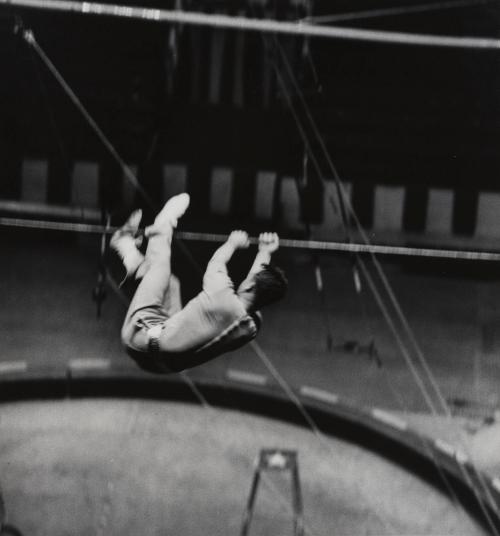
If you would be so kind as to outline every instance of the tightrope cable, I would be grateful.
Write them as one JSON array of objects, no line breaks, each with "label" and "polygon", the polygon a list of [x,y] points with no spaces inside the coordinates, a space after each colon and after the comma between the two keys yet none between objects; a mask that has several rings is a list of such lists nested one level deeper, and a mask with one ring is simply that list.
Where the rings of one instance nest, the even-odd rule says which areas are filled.
[{"label": "tightrope cable", "polygon": [[[472,261],[500,262],[500,253],[489,251],[455,250],[432,248],[425,248],[405,246],[395,246],[378,244],[311,240],[280,238],[280,248],[312,250],[319,252],[369,254],[411,257],[418,257],[432,259]],[[27,229],[34,229],[87,234],[112,234],[119,228],[115,226],[106,227],[99,224],[95,224],[39,220],[24,218],[0,217],[0,227]],[[222,243],[227,239],[227,234],[197,232],[191,231],[178,231],[175,236],[182,241],[192,241]],[[250,244],[258,244],[258,237],[249,237]]]}]

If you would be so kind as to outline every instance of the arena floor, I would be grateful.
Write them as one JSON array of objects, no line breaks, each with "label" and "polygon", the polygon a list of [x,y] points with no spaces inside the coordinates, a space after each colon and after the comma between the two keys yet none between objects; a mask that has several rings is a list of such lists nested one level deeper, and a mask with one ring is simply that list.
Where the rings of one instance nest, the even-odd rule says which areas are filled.
[{"label": "arena floor", "polygon": [[[297,450],[305,516],[305,535],[478,535],[486,533],[464,510],[452,503],[446,495],[394,463],[347,441],[331,438],[327,448],[309,431],[281,422],[233,411],[206,409],[182,403],[92,399],[80,401],[10,403],[2,406],[0,416],[0,470],[9,523],[30,536],[95,535],[99,534],[142,535],[239,535],[256,461],[261,448],[281,448]],[[291,485],[288,472],[267,472],[259,488],[250,534],[279,536],[292,534]]]}]

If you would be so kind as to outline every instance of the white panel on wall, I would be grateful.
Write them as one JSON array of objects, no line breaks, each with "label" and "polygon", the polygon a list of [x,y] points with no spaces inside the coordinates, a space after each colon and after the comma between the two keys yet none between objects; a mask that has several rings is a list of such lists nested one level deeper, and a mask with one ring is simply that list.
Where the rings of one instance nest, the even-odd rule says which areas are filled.
[{"label": "white panel on wall", "polygon": [[[122,181],[122,198],[124,206],[127,207],[133,206],[137,190],[135,186],[127,176],[124,172],[123,174]],[[128,165],[129,170],[131,171],[133,175],[137,178],[138,169],[137,165]]]},{"label": "white panel on wall", "polygon": [[46,160],[31,159],[27,160],[24,160],[22,164],[22,192],[21,196],[23,201],[39,203],[46,203],[47,199],[48,169],[48,163]]},{"label": "white panel on wall", "polygon": [[375,189],[374,210],[374,228],[378,230],[402,230],[402,222],[405,190],[404,187],[377,186]]},{"label": "white panel on wall", "polygon": [[486,192],[479,193],[476,229],[476,236],[496,237],[500,237],[500,193]]},{"label": "white panel on wall", "polygon": [[210,189],[210,213],[216,215],[220,216],[229,214],[231,208],[231,204],[233,188],[233,172],[230,168],[217,167],[212,170]]},{"label": "white panel on wall", "polygon": [[209,102],[212,104],[217,104],[220,100],[221,83],[222,77],[223,57],[225,41],[225,32],[222,30],[215,30],[211,32],[211,35],[210,75],[209,80],[210,85],[209,90]]},{"label": "white panel on wall", "polygon": [[282,221],[289,229],[303,228],[303,224],[300,219],[300,208],[299,195],[298,193],[295,179],[291,177],[284,177],[281,182],[280,200],[282,216]]},{"label": "white panel on wall", "polygon": [[430,189],[429,194],[426,227],[426,232],[445,234],[451,234],[452,228],[453,200],[453,193],[451,190],[441,189]]},{"label": "white panel on wall", "polygon": [[71,203],[77,206],[90,207],[98,207],[99,203],[99,175],[97,163],[85,161],[79,161],[74,164],[71,185]]},{"label": "white panel on wall", "polygon": [[265,171],[258,171],[256,179],[255,215],[258,220],[269,220],[273,218],[274,199],[275,189],[277,176],[275,172]]},{"label": "white panel on wall", "polygon": [[[337,189],[334,182],[327,182],[325,188],[323,206],[324,204],[323,221],[321,224],[316,224],[312,226],[313,238],[326,240],[333,238],[337,239],[338,231],[343,228],[343,224],[342,215],[338,198]],[[348,201],[351,202],[352,185],[349,183],[343,183],[343,190]],[[347,203],[346,203],[346,212],[349,214]]]},{"label": "white panel on wall", "polygon": [[163,189],[164,201],[175,195],[187,191],[187,169],[185,165],[179,164],[167,164],[163,166]]}]

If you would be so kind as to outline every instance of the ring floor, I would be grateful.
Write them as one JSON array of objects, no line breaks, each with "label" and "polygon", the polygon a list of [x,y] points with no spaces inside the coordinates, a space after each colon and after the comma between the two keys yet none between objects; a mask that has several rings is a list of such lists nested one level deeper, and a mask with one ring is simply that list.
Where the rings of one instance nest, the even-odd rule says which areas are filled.
[{"label": "ring floor", "polygon": [[[283,448],[297,450],[305,517],[305,534],[322,536],[345,535],[485,535],[481,527],[443,493],[391,461],[344,440],[329,438],[327,448],[310,431],[282,422],[229,410],[213,410],[182,403],[102,399],[10,403],[2,406],[0,416],[0,470],[9,523],[30,536],[76,536],[92,534],[149,535],[239,535],[257,457],[261,448]],[[292,534],[291,483],[287,472],[266,472],[267,477],[259,487],[250,534],[277,536]]]}]

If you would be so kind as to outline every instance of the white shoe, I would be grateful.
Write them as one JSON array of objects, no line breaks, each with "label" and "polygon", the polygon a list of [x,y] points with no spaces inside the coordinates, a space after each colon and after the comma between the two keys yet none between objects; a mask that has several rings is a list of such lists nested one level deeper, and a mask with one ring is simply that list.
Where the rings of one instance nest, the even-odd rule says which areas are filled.
[{"label": "white shoe", "polygon": [[110,247],[115,250],[122,260],[126,270],[126,277],[135,273],[144,260],[144,257],[137,247],[138,239],[137,237],[140,223],[142,218],[142,212],[140,209],[133,212],[123,226],[118,229],[113,235],[110,241]]},{"label": "white shoe", "polygon": [[181,193],[169,199],[165,204],[163,208],[156,217],[153,227],[160,230],[163,225],[168,225],[174,228],[177,226],[178,219],[184,215],[190,203],[190,196],[186,193]]}]

